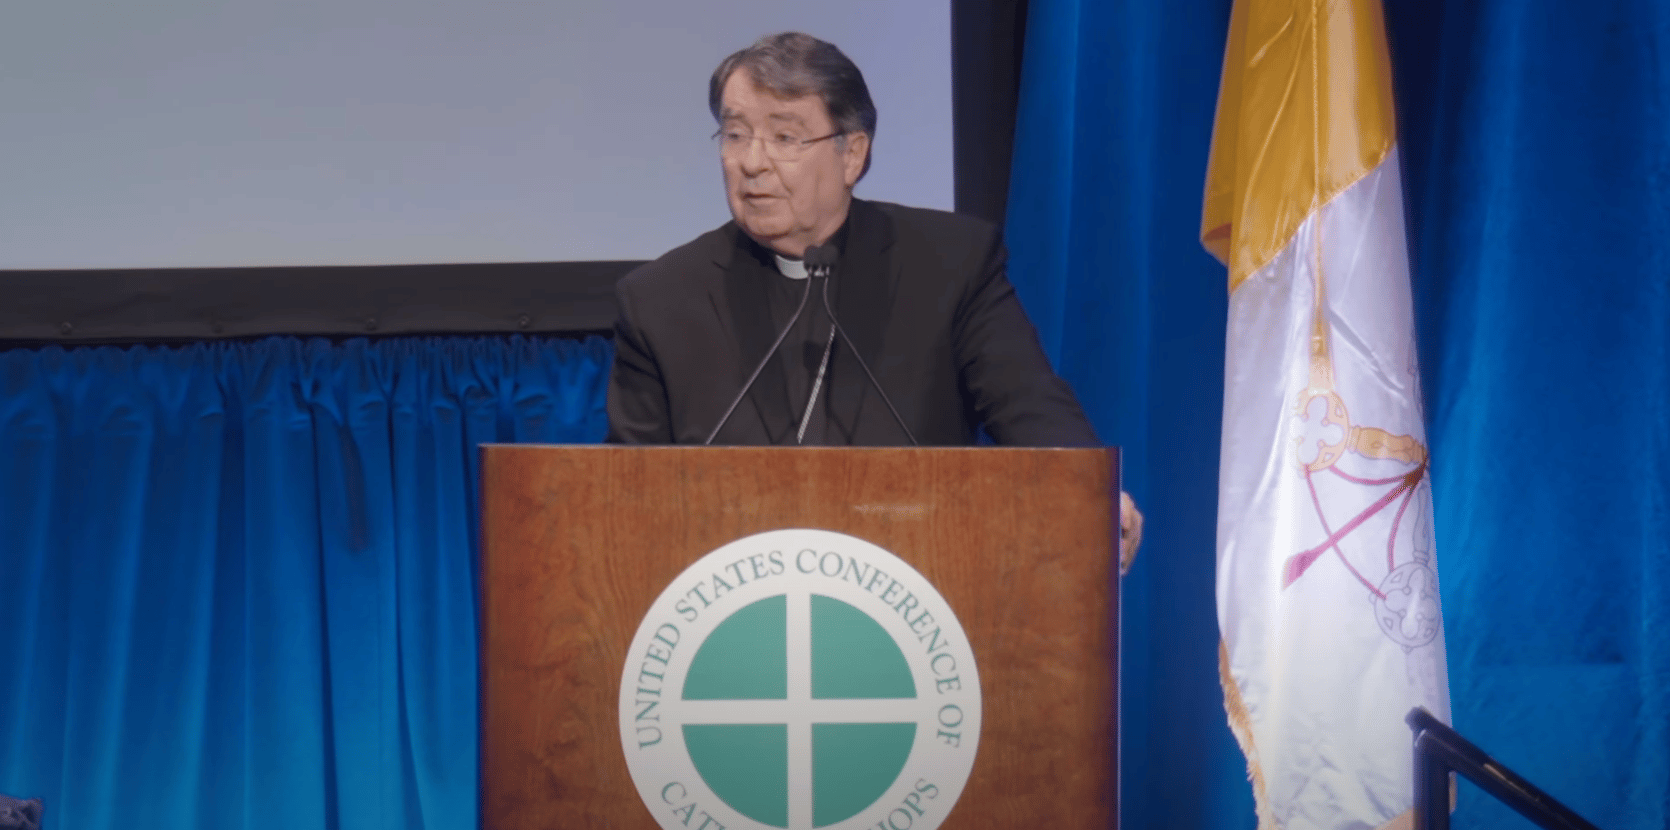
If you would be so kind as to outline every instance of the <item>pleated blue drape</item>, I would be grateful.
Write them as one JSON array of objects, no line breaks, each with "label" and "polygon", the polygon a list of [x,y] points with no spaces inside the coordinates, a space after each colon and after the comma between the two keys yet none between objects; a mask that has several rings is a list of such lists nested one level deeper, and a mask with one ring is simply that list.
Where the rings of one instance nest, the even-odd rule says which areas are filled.
[{"label": "pleated blue drape", "polygon": [[1007,233],[1011,254],[1010,274],[1059,370],[1074,386],[1104,440],[1123,447],[1123,483],[1147,516],[1143,549],[1121,588],[1121,815],[1124,828],[1251,828],[1253,809],[1244,763],[1229,731],[1217,685],[1217,632],[1212,580],[1227,278],[1197,241],[1203,181],[1230,3],[1226,0],[1175,0],[1165,3],[1032,0],[1028,17]]},{"label": "pleated blue drape", "polygon": [[[1411,115],[1402,134],[1418,155],[1408,172],[1418,297],[1422,309],[1439,551],[1456,725],[1507,762],[1607,830],[1670,829],[1670,5],[1654,0],[1577,3],[1496,1],[1448,5],[1430,20],[1394,17],[1394,50],[1421,39],[1423,26],[1437,26],[1436,66],[1399,87]],[[1513,827],[1518,818],[1482,798],[1461,802],[1489,827]]]},{"label": "pleated blue drape", "polygon": [[0,792],[46,798],[48,827],[92,830],[207,828],[452,828],[476,826],[476,445],[491,441],[593,442],[605,432],[602,396],[610,356],[606,341],[414,338],[340,343],[279,338],[247,343],[161,347],[14,350],[0,353],[0,750]]},{"label": "pleated blue drape", "polygon": [[[1455,724],[1488,751],[1608,830],[1670,829],[1670,6],[1656,0],[1571,3],[1564,0],[1385,0],[1398,102],[1436,506],[1435,516]],[[1008,226],[1012,277],[1054,356],[1108,440],[1125,446],[1125,482],[1149,515],[1146,548],[1124,585],[1122,826],[1198,830],[1255,826],[1244,762],[1227,729],[1217,677],[1212,573],[1227,278],[1195,239],[1230,0],[1034,0],[1030,6]],[[1466,783],[1461,786],[1457,826],[1519,829],[1525,821]]]}]

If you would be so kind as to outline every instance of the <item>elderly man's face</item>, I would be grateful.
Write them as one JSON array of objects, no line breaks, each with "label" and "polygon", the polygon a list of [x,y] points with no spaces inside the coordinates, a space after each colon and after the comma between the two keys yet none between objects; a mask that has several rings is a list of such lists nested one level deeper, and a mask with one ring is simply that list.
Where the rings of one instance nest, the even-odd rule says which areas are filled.
[{"label": "elderly man's face", "polygon": [[[851,199],[851,190],[862,169],[869,139],[863,132],[801,145],[792,142],[823,138],[836,130],[821,99],[816,94],[787,100],[757,86],[745,70],[738,70],[726,81],[721,100],[721,131],[756,137],[752,142],[735,142],[721,154],[728,202],[735,221],[752,239],[785,256],[800,257],[807,247],[825,242],[844,222]],[[792,151],[772,150],[769,145],[774,142]]]}]

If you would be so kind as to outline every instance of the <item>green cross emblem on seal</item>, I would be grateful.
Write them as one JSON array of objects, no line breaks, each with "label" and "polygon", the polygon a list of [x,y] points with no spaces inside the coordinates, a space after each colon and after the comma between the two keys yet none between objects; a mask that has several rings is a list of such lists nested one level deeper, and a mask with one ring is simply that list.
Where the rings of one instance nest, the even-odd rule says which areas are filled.
[{"label": "green cross emblem on seal", "polygon": [[954,614],[932,585],[903,560],[865,541],[827,530],[778,530],[740,539],[706,555],[669,584],[641,623],[623,671],[619,709],[623,750],[642,801],[663,828],[934,830],[949,814],[971,771],[979,739],[980,688],[972,651]]}]

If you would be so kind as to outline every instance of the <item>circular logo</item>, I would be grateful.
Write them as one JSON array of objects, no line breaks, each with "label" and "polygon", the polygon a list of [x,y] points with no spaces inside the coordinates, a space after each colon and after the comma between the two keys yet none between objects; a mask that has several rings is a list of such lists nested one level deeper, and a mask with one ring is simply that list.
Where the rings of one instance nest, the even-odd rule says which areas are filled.
[{"label": "circular logo", "polygon": [[664,830],[780,828],[787,830],[934,830],[946,818],[970,775],[980,735],[981,696],[973,653],[954,613],[930,583],[903,560],[868,542],[829,530],[792,529],[767,532],[733,541],[693,563],[663,591],[639,626],[623,669],[619,710],[621,738],[631,776],[644,803]]}]

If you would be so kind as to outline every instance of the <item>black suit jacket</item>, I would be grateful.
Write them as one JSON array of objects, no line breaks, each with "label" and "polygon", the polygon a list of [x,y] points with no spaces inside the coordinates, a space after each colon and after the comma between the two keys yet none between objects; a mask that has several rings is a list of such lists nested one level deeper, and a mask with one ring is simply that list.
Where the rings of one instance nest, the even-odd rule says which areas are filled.
[{"label": "black suit jacket", "polygon": [[[994,225],[950,213],[853,199],[832,300],[837,318],[921,445],[969,445],[983,424],[997,443],[1028,446],[1094,446],[1099,442],[1069,387],[1053,372],[1004,272],[1006,252]],[[616,355],[608,391],[609,441],[629,443],[702,443],[776,338],[762,279],[777,278],[768,252],[744,235],[733,221],[633,271],[617,285]],[[849,436],[854,445],[903,445],[909,441],[843,342],[837,343],[828,374],[830,435]],[[796,425],[780,361],[774,358],[716,437],[714,444],[747,445],[794,443]]]}]

